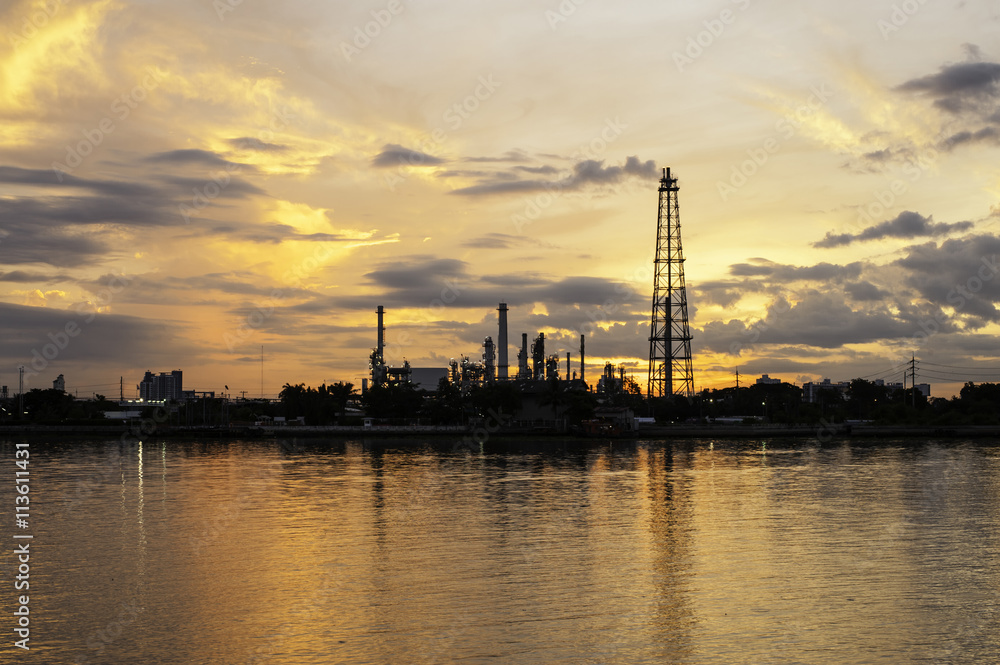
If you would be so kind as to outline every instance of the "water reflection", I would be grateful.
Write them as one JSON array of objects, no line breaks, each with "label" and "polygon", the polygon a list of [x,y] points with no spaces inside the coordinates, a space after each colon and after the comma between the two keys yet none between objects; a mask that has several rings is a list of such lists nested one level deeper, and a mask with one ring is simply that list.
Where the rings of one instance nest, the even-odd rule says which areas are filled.
[{"label": "water reflection", "polygon": [[31,445],[45,461],[32,492],[39,506],[37,588],[39,649],[49,662],[277,663],[400,662],[632,663],[637,662],[996,662],[1000,574],[1000,454],[995,446],[942,444],[821,447],[807,442],[573,443],[531,442],[470,452],[432,443],[146,441],[133,445],[116,442]]}]

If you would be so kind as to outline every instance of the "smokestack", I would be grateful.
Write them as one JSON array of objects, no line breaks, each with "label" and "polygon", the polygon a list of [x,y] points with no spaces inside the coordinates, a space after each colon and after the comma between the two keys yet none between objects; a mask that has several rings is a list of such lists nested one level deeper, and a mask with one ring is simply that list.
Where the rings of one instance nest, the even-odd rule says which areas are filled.
[{"label": "smokestack", "polygon": [[498,355],[498,380],[503,381],[508,380],[508,338],[507,315],[508,308],[506,303],[500,302],[498,309],[499,314]]},{"label": "smokestack", "polygon": [[585,336],[581,334],[580,341],[580,377],[582,382],[586,385],[585,376]]},{"label": "smokestack", "polygon": [[384,358],[384,309],[381,305],[377,307],[377,355],[380,361]]},{"label": "smokestack", "polygon": [[570,352],[566,352],[567,367],[566,380],[569,381],[571,377],[571,365]]},{"label": "smokestack", "polygon": [[529,375],[528,364],[528,350],[527,333],[522,333],[522,341],[521,350],[518,356],[519,362],[519,374],[518,378],[525,380],[531,378]]}]

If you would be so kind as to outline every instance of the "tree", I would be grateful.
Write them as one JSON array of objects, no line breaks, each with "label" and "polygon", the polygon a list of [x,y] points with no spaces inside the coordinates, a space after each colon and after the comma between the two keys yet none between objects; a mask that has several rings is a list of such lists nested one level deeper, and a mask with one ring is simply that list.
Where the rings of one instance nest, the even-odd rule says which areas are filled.
[{"label": "tree", "polygon": [[546,382],[544,390],[540,393],[538,402],[540,406],[551,405],[553,413],[553,419],[558,418],[558,408],[565,404],[567,393],[565,389],[564,383],[553,377]]},{"label": "tree", "polygon": [[355,394],[353,383],[338,382],[327,389],[329,395],[336,409],[338,415],[343,416],[347,408],[347,404]]},{"label": "tree", "polygon": [[447,377],[442,377],[439,381],[436,393],[431,396],[424,406],[423,412],[435,425],[456,424],[462,424],[464,400],[459,387],[449,381]]},{"label": "tree", "polygon": [[423,398],[420,392],[411,384],[406,384],[374,386],[368,389],[363,398],[363,403],[369,416],[380,418],[416,418],[423,404]]}]

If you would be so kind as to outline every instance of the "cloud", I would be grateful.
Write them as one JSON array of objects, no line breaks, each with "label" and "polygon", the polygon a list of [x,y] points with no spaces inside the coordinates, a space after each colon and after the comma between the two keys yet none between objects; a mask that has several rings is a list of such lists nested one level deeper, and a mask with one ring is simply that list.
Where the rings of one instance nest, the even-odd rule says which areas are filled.
[{"label": "cloud", "polygon": [[34,272],[28,272],[17,270],[4,273],[0,272],[0,281],[18,283],[39,283],[41,282],[50,283],[69,281],[73,280],[70,276],[65,274],[53,274]]},{"label": "cloud", "polygon": [[385,264],[378,269],[365,274],[365,278],[375,285],[387,288],[401,290],[424,289],[430,287],[442,288],[447,281],[464,277],[467,263],[456,259],[436,258],[427,256],[400,257],[400,260]]},{"label": "cloud", "polygon": [[948,137],[942,141],[940,145],[942,149],[949,151],[960,145],[971,143],[976,143],[987,142],[996,144],[1000,142],[1000,134],[995,127],[986,127],[974,132],[967,130],[960,131]]},{"label": "cloud", "polygon": [[526,244],[526,240],[522,237],[508,234],[498,233],[489,233],[480,237],[468,240],[462,243],[463,247],[478,249],[508,249],[517,246]]},{"label": "cloud", "polygon": [[[30,372],[39,372],[38,376],[26,382],[26,387],[42,387],[59,373],[65,373],[71,378],[71,368],[87,366],[103,379],[108,372],[118,372],[122,367],[163,366],[178,366],[181,362],[196,363],[200,355],[197,349],[189,346],[183,340],[183,328],[177,324],[157,318],[147,319],[108,313],[94,314],[93,308],[88,306],[65,310],[0,303],[0,362],[13,368],[23,363]],[[51,336],[55,336],[62,347],[55,356],[47,359],[42,355],[45,345],[54,343]],[[77,333],[71,337],[65,334],[68,323],[74,326],[69,329]],[[45,354],[53,356],[50,349]]]},{"label": "cloud", "polygon": [[860,281],[845,284],[844,289],[855,301],[864,302],[882,301],[890,295],[888,292],[881,289],[868,281]]},{"label": "cloud", "polygon": [[892,164],[911,165],[923,169],[925,160],[935,161],[940,151],[951,151],[964,146],[978,144],[997,145],[1000,141],[995,125],[1000,125],[1000,113],[997,108],[1000,97],[1000,63],[982,62],[979,49],[967,43],[964,47],[968,60],[964,62],[943,65],[935,73],[906,81],[894,87],[893,91],[912,99],[928,100],[932,106],[945,112],[940,127],[927,140],[915,140],[913,135],[896,135],[885,130],[871,131],[861,137],[861,145],[870,148],[844,163],[845,168],[863,173],[882,172]]},{"label": "cloud", "polygon": [[139,183],[114,180],[95,180],[82,178],[66,173],[52,169],[26,169],[9,166],[0,166],[0,183],[4,183],[51,188],[78,188],[107,196],[122,197],[148,197],[158,195],[158,190],[153,187]]},{"label": "cloud", "polygon": [[540,167],[518,166],[515,167],[516,170],[539,175],[546,175],[555,174],[559,172],[558,168],[548,165],[538,166]]},{"label": "cloud", "polygon": [[749,293],[765,290],[767,286],[758,280],[745,280],[738,282],[720,280],[699,282],[697,286],[691,287],[693,301],[718,305],[722,307],[729,307],[733,305]]},{"label": "cloud", "polygon": [[399,166],[431,166],[445,163],[445,160],[423,152],[406,148],[397,144],[385,144],[381,152],[372,159],[372,167],[385,168]]},{"label": "cloud", "polygon": [[486,163],[493,162],[522,162],[528,160],[528,155],[522,151],[518,150],[512,150],[505,153],[500,157],[469,157],[464,161],[473,162],[482,162]]},{"label": "cloud", "polygon": [[227,142],[235,148],[242,150],[251,150],[261,152],[286,152],[289,150],[288,146],[279,144],[267,143],[258,138],[252,137],[239,137],[241,138],[229,139]]},{"label": "cloud", "polygon": [[907,81],[896,88],[901,91],[918,93],[933,98],[935,106],[954,114],[967,110],[979,108],[982,102],[988,102],[1000,96],[1000,63],[984,62],[965,62],[942,67],[938,73]]},{"label": "cloud", "polygon": [[[510,180],[510,173],[499,172],[481,180],[478,184],[453,190],[451,194],[466,196],[480,196],[541,191],[577,191],[588,185],[614,185],[630,177],[653,178],[658,174],[654,160],[643,162],[636,156],[629,156],[622,166],[604,166],[603,160],[583,160],[574,164],[571,173],[562,179],[554,180],[531,179],[525,180]],[[525,171],[539,175],[558,173],[559,169],[542,167],[514,167],[514,170]]]},{"label": "cloud", "polygon": [[[244,180],[229,174],[225,187],[220,187],[217,198],[243,198],[250,195],[265,195],[266,191]],[[205,188],[207,181],[203,178],[195,178],[171,176],[162,179],[184,191]]]},{"label": "cloud", "polygon": [[958,231],[965,231],[973,228],[973,223],[969,221],[950,223],[934,223],[932,216],[925,217],[916,212],[908,211],[903,211],[895,218],[867,228],[856,234],[836,234],[828,232],[822,240],[812,243],[815,248],[829,248],[847,245],[857,242],[890,238],[902,238],[907,239],[920,237],[939,236]]},{"label": "cloud", "polygon": [[745,322],[738,319],[708,323],[702,331],[700,346],[713,351],[728,353],[761,346],[790,345],[816,347],[823,349],[838,349],[851,345],[911,338],[921,330],[920,322],[939,316],[945,322],[938,327],[943,332],[953,332],[957,328],[935,307],[913,308],[896,312],[886,302],[878,302],[869,307],[854,308],[845,302],[843,293],[810,290],[801,294],[793,306],[781,298],[770,304],[761,320]]},{"label": "cloud", "polygon": [[597,183],[601,184],[618,182],[626,176],[647,177],[654,177],[658,175],[656,165],[652,159],[642,163],[636,156],[629,156],[623,166],[617,166],[603,167],[603,161],[593,160],[587,160],[577,163],[574,167],[574,172],[571,178],[571,187],[587,183]]},{"label": "cloud", "polygon": [[[197,164],[212,168],[223,168],[237,166],[235,162],[230,162],[213,152],[199,149],[182,149],[158,153],[145,158],[150,162],[182,165]],[[241,167],[246,167],[246,165],[237,165]]]},{"label": "cloud", "polygon": [[861,273],[862,265],[859,261],[844,265],[840,265],[822,262],[812,266],[796,266],[771,262],[761,259],[757,259],[761,263],[753,264],[741,263],[730,266],[730,273],[736,276],[747,276],[768,277],[769,281],[785,284],[798,281],[816,281],[823,282],[838,281],[855,278]]},{"label": "cloud", "polygon": [[[113,252],[114,245],[108,233],[101,231],[87,232],[83,229],[67,227],[65,219],[60,213],[87,214],[69,201],[16,200],[5,203],[0,212],[0,238],[3,250],[3,263],[7,265],[46,264],[60,268],[69,268],[82,266],[106,256]],[[106,209],[114,208],[105,203]]]},{"label": "cloud", "polygon": [[933,242],[908,247],[907,255],[891,264],[907,271],[906,284],[916,290],[919,295],[928,301],[942,307],[952,307],[958,317],[964,319],[968,326],[979,327],[988,322],[1000,321],[1000,312],[995,306],[1000,300],[1000,278],[997,274],[997,259],[1000,255],[1000,238],[993,235],[982,234],[947,240],[939,245]]}]

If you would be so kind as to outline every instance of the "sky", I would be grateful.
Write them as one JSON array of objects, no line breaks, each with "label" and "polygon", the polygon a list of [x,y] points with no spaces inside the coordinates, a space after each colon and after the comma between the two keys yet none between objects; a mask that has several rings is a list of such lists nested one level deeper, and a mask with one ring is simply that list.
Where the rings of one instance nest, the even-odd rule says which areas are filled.
[{"label": "sky", "polygon": [[508,302],[511,365],[522,333],[546,333],[546,351],[578,360],[578,335],[587,334],[587,376],[593,384],[605,362],[624,363],[642,386],[646,381],[658,180],[665,166],[677,177],[696,388],[721,388],[766,373],[793,383],[863,377],[900,381],[912,355],[934,396],[949,397],[966,381],[1000,380],[1000,266],[1000,3],[947,0],[796,2],[733,0],[678,2],[376,0],[361,2],[222,0],[7,0],[0,7],[0,383],[17,389],[17,366],[26,366],[25,388],[46,388],[61,373],[70,393],[117,395],[121,376],[129,398],[145,371],[184,370],[185,389],[275,396],[285,383],[362,382],[376,338],[375,307],[384,305],[388,363],[443,368],[451,358],[480,357],[485,336],[497,337],[497,304]]}]

